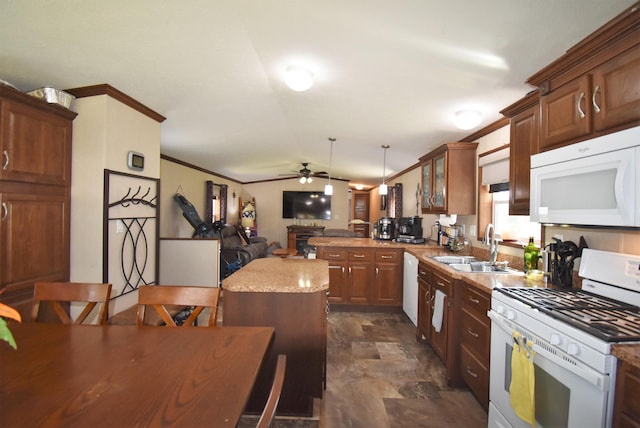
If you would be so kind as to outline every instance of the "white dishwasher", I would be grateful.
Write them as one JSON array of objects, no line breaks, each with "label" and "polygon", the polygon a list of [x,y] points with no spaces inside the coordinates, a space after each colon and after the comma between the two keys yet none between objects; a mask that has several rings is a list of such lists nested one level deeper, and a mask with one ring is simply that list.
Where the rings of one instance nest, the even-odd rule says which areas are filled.
[{"label": "white dishwasher", "polygon": [[417,277],[418,273],[418,258],[409,253],[404,251],[403,291],[403,309],[412,322],[417,326],[418,298],[418,281]]}]

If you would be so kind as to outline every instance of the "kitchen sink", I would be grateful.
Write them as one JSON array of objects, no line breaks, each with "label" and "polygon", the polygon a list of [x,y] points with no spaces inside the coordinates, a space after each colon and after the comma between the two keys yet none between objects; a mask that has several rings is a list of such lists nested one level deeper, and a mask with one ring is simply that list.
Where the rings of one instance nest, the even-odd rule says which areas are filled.
[{"label": "kitchen sink", "polygon": [[515,269],[510,268],[503,263],[492,264],[487,261],[476,261],[478,262],[460,263],[455,263],[449,264],[449,267],[455,270],[463,272],[476,273],[508,274],[524,274],[520,271]]},{"label": "kitchen sink", "polygon": [[451,268],[460,272],[479,273],[510,274],[524,274],[520,271],[515,269],[509,268],[505,262],[498,262],[492,265],[491,262],[479,260],[472,256],[431,256],[432,259],[438,262],[446,264]]}]

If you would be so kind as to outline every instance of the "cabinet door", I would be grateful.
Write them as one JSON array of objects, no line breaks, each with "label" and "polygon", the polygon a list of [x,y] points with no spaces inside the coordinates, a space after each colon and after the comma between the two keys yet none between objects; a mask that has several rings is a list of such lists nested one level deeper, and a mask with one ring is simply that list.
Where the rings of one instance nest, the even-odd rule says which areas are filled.
[{"label": "cabinet door", "polygon": [[396,250],[377,250],[375,253],[375,281],[373,289],[372,303],[383,305],[401,305],[402,301],[402,287],[403,265],[403,252]]},{"label": "cabinet door", "polygon": [[418,300],[418,314],[417,337],[418,340],[425,339],[429,340],[429,328],[431,316],[431,297],[429,284],[421,278],[418,281],[419,288],[418,293],[419,293]]},{"label": "cabinet door", "polygon": [[509,188],[510,192],[509,211],[509,215],[529,215],[530,195],[530,156],[538,152],[538,137],[539,123],[538,119],[539,105],[535,105],[512,118],[510,126],[510,177]]},{"label": "cabinet door", "polygon": [[2,201],[2,208],[0,230],[0,287],[10,286],[12,291],[32,286],[36,280],[64,280],[69,275],[69,206],[65,195],[25,194],[1,193],[0,197]]},{"label": "cabinet door", "polygon": [[2,161],[3,167],[0,171],[0,178],[6,180],[64,186],[69,185],[70,181],[71,157],[71,121],[31,106],[4,99],[1,103],[1,125],[0,140],[2,152]]},{"label": "cabinet door", "polygon": [[369,304],[371,300],[371,284],[373,284],[373,270],[371,262],[349,262],[348,269],[348,297],[350,303],[363,304]]},{"label": "cabinet door", "polygon": [[590,76],[586,75],[566,84],[541,98],[541,120],[540,151],[546,151],[561,146],[568,140],[579,138],[591,132],[591,105]]},{"label": "cabinet door", "polygon": [[442,322],[440,331],[436,331],[431,319],[427,321],[430,323],[430,342],[433,348],[443,361],[446,363],[447,357],[448,333],[448,323],[450,306],[451,290],[450,282],[438,274],[434,272],[432,273],[431,292],[431,305],[432,317],[436,310],[436,291],[438,290],[445,294],[442,310]]},{"label": "cabinet door", "polygon": [[446,204],[447,197],[446,192],[447,191],[446,187],[447,173],[446,169],[447,153],[447,151],[433,159],[433,197],[432,212],[446,212],[447,205]]},{"label": "cabinet door", "polygon": [[333,303],[346,303],[347,298],[346,275],[346,262],[329,261],[329,295],[328,300]]},{"label": "cabinet door", "polygon": [[593,120],[594,130],[601,131],[620,125],[640,120],[640,48],[636,47],[617,57],[598,68],[592,73],[593,87],[593,93],[590,101],[593,109]]},{"label": "cabinet door", "polygon": [[421,204],[422,212],[426,213],[431,211],[432,197],[432,161],[428,161],[422,164],[422,195]]}]

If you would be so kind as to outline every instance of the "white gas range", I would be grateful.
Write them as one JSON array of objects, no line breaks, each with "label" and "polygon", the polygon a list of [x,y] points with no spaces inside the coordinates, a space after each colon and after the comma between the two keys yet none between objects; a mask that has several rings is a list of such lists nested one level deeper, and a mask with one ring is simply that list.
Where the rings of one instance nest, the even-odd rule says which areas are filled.
[{"label": "white gas range", "polygon": [[554,288],[506,288],[494,289],[489,316],[492,320],[489,427],[528,427],[532,426],[517,415],[512,406],[522,406],[522,394],[510,394],[512,378],[523,379],[522,373],[511,373],[515,339],[521,337],[532,352],[531,370],[527,371],[526,382],[534,385],[534,400],[527,400],[525,408],[534,412],[536,425],[542,427],[607,427],[611,425],[617,361],[610,351],[613,343],[640,343],[640,256],[583,249],[579,274],[583,279],[581,290]]}]

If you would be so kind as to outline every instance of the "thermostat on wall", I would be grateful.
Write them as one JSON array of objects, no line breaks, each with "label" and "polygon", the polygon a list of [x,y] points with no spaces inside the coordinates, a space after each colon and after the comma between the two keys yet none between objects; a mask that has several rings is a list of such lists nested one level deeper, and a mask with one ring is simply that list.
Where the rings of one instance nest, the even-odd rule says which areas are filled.
[{"label": "thermostat on wall", "polygon": [[128,151],[128,162],[127,164],[129,169],[137,171],[143,171],[144,167],[144,155],[140,153],[132,151]]}]

